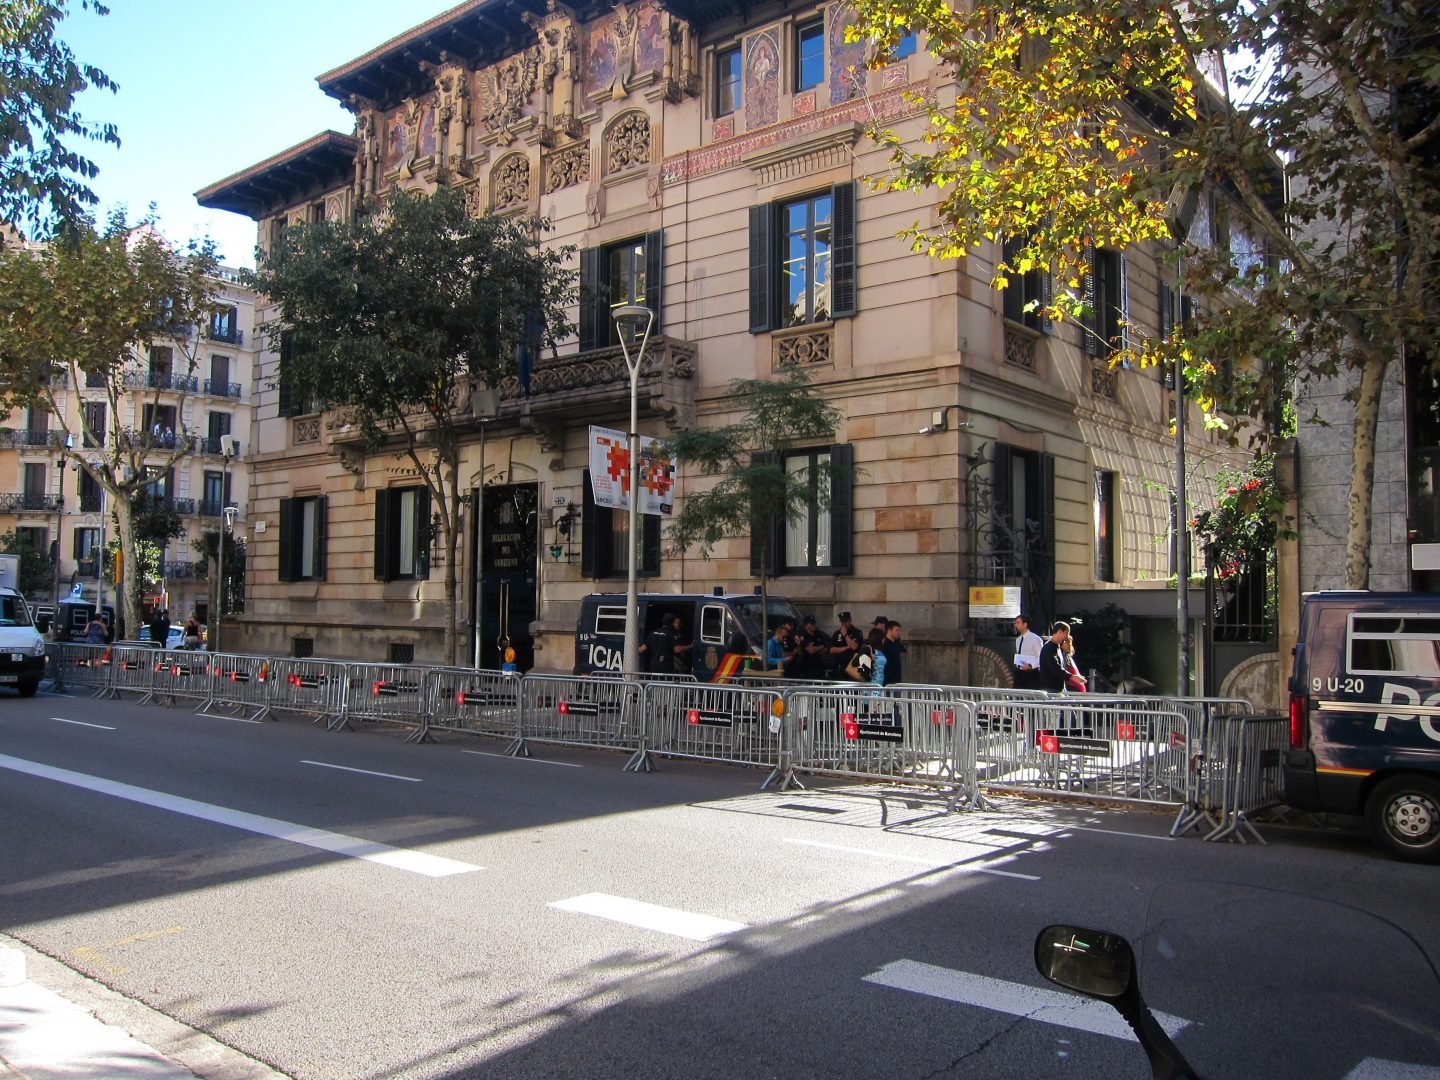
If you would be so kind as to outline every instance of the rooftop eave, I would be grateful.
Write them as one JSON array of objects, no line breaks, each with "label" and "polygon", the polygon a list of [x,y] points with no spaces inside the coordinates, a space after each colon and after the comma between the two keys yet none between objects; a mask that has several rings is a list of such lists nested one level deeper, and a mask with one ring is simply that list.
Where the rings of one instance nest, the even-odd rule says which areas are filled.
[{"label": "rooftop eave", "polygon": [[267,159],[197,191],[195,197],[201,206],[233,212],[258,220],[279,210],[342,185],[350,179],[360,144],[356,138],[332,130],[320,133]]}]

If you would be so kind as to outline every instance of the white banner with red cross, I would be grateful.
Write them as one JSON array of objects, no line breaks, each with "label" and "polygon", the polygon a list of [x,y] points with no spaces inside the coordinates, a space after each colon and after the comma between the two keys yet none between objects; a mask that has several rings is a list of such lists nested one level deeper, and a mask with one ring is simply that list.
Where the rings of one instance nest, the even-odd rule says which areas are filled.
[{"label": "white banner with red cross", "polygon": [[[628,510],[630,481],[628,444],[626,433],[591,425],[589,429],[589,464],[593,498],[597,507]],[[673,510],[673,487],[676,468],[674,458],[658,452],[659,440],[642,435],[639,439],[640,468],[637,513],[659,516],[670,516]]]}]

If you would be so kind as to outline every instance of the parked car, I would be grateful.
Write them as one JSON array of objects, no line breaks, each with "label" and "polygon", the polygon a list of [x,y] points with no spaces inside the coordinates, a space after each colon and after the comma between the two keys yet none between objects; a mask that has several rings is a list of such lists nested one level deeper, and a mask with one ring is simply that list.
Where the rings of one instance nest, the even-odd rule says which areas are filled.
[{"label": "parked car", "polygon": [[[179,624],[170,624],[163,648],[173,650],[182,648],[184,640],[184,626]],[[140,631],[138,640],[149,643],[152,639],[149,626],[143,626]]]}]

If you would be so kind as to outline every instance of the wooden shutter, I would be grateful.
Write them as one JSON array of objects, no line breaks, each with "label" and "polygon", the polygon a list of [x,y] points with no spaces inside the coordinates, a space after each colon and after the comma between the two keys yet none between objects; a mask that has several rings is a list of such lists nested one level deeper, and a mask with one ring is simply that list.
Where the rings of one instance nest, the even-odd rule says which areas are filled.
[{"label": "wooden shutter", "polygon": [[829,448],[831,467],[830,523],[831,555],[830,573],[849,574],[853,572],[853,506],[854,460],[853,446],[847,444],[834,444]]},{"label": "wooden shutter", "polygon": [[856,182],[850,181],[832,187],[832,241],[831,258],[832,318],[854,316],[858,309],[857,258],[857,225]]},{"label": "wooden shutter", "polygon": [[581,552],[582,575],[595,579],[611,574],[613,561],[613,533],[610,515],[615,511],[595,505],[590,471],[586,468],[582,487]]},{"label": "wooden shutter", "polygon": [[[1002,291],[1003,317],[1008,320],[1022,324],[1026,321],[1024,309],[1028,299],[1025,295],[1024,284],[1025,276],[1018,273],[1012,268],[1007,275],[1007,285]],[[1019,239],[1011,238],[1003,242],[1002,249],[1002,260],[1013,265],[1021,245]]]},{"label": "wooden shutter", "polygon": [[639,515],[642,529],[639,568],[639,572],[647,576],[659,575],[661,560],[661,534],[662,518],[657,515]]},{"label": "wooden shutter", "polygon": [[324,580],[326,572],[325,559],[327,535],[326,531],[328,507],[328,497],[321,496],[314,499],[315,507],[315,527],[313,555],[314,570],[313,579],[318,580]]},{"label": "wooden shutter", "polygon": [[611,342],[608,327],[609,300],[604,271],[604,250],[597,247],[580,250],[580,291],[579,348],[581,352],[605,347]]},{"label": "wooden shutter", "polygon": [[1085,278],[1082,301],[1086,309],[1081,318],[1083,351],[1087,356],[1096,357],[1103,355],[1104,345],[1099,336],[1099,329],[1102,323],[1099,317],[1099,306],[1100,299],[1097,294],[1097,254],[1092,242],[1087,241],[1084,246],[1084,254],[1087,270]]},{"label": "wooden shutter", "polygon": [[387,488],[375,491],[374,542],[374,578],[386,582],[392,579],[391,562],[389,555],[391,543],[390,530],[390,513],[391,505],[390,492]]},{"label": "wooden shutter", "polygon": [[295,581],[295,550],[297,539],[297,525],[299,518],[297,511],[298,499],[281,499],[279,503],[279,565],[278,576],[280,581]]},{"label": "wooden shutter", "polygon": [[1128,275],[1128,261],[1123,251],[1115,254],[1115,260],[1118,267],[1118,287],[1113,319],[1118,331],[1118,343],[1121,348],[1128,348],[1131,340],[1129,321]]},{"label": "wooden shutter", "polygon": [[[752,577],[773,576],[780,570],[779,557],[781,550],[779,540],[783,523],[772,519],[764,520],[757,516],[752,516],[750,546],[750,573]],[[752,466],[779,465],[779,455],[768,452],[754,452],[752,456]]]},{"label": "wooden shutter", "polygon": [[750,207],[749,234],[749,270],[750,334],[766,333],[775,328],[777,304],[774,289],[776,255],[774,233],[774,210],[770,204]]},{"label": "wooden shutter", "polygon": [[645,253],[645,303],[654,313],[654,319],[651,331],[652,338],[662,334],[663,260],[663,230],[656,230],[646,234],[644,239]]},{"label": "wooden shutter", "polygon": [[416,517],[410,527],[414,529],[417,563],[424,566],[424,574],[418,573],[414,577],[421,579],[428,579],[430,575],[432,540],[430,535],[431,503],[430,489],[424,485],[417,489],[415,504],[416,508]]}]

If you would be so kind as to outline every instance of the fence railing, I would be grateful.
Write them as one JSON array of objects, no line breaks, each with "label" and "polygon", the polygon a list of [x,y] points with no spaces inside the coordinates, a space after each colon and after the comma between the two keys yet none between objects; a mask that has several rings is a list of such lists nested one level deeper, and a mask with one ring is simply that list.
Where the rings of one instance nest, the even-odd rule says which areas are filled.
[{"label": "fence railing", "polygon": [[685,758],[768,769],[762,787],[789,788],[804,774],[894,782],[925,788],[944,799],[947,810],[984,807],[984,792],[1014,792],[1179,808],[1172,834],[1205,831],[1207,839],[1260,840],[1253,817],[1280,801],[1280,759],[1287,735],[1285,718],[1244,715],[1245,703],[1234,699],[1183,699],[1045,695],[1039,692],[939,685],[878,688],[757,678],[749,685],[528,674],[410,664],[380,664],[157,649],[137,642],[111,645],[57,644],[49,646],[50,673],[58,688],[79,687],[106,698],[131,694],[159,703],[194,702],[198,713],[241,714],[255,721],[281,713],[299,714],[334,731],[379,721],[411,727],[407,742],[431,741],[436,732],[455,732],[503,740],[506,754],[527,756],[544,745],[627,752],[626,769],[650,770],[656,758]]}]

